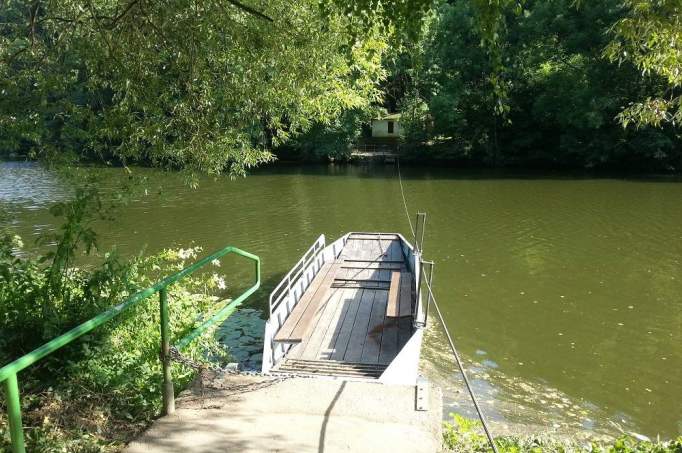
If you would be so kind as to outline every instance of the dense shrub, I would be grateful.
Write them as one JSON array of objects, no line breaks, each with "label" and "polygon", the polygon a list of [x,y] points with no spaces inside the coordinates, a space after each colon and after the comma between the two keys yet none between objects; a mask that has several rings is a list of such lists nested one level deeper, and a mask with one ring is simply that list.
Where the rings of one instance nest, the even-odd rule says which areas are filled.
[{"label": "dense shrub", "polygon": [[[49,451],[82,452],[115,450],[137,433],[159,412],[161,401],[161,368],[159,360],[160,329],[158,297],[152,296],[108,323],[20,373],[24,422],[29,451]],[[167,250],[153,256],[123,260],[114,253],[107,253],[100,265],[84,269],[74,265],[77,252],[92,250],[96,243],[90,221],[101,216],[101,201],[95,192],[81,187],[73,200],[59,205],[52,211],[65,217],[65,223],[53,238],[57,244],[44,254],[36,256],[24,252],[21,238],[5,230],[0,236],[0,362],[4,364],[26,353],[57,335],[122,301],[139,290],[150,286],[162,277],[182,269],[197,256],[198,248],[177,251]],[[213,267],[209,272],[185,278],[171,287],[169,293],[172,339],[177,339],[192,330],[203,314],[214,312],[220,299],[211,293],[224,289],[224,280]],[[212,335],[203,335],[183,352],[201,361],[209,351],[213,357],[222,353]],[[4,395],[0,393],[0,450],[10,448]],[[177,390],[181,390],[193,377],[192,370],[175,364],[173,372]]]}]

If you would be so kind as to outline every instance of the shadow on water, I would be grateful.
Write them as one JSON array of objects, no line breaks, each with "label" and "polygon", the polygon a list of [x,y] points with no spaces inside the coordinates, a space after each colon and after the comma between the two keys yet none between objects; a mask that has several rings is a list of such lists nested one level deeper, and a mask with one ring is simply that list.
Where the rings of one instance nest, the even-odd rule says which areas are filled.
[{"label": "shadow on water", "polygon": [[[616,180],[633,182],[682,183],[682,173],[656,173],[644,174],[628,171],[573,169],[520,169],[512,167],[504,168],[467,167],[449,165],[405,163],[401,163],[401,175],[404,180],[470,180],[475,181],[498,180],[538,180],[561,181],[602,180]],[[360,163],[276,163],[253,170],[250,174],[254,176],[268,175],[344,177],[392,179],[397,177],[397,166],[393,163],[362,162]]]},{"label": "shadow on water", "polygon": [[286,274],[286,272],[276,272],[272,274],[267,274],[262,278],[260,287],[249,299],[245,305],[249,307],[258,309],[262,311],[264,319],[267,319],[269,315],[269,296],[272,291],[281,281]]}]

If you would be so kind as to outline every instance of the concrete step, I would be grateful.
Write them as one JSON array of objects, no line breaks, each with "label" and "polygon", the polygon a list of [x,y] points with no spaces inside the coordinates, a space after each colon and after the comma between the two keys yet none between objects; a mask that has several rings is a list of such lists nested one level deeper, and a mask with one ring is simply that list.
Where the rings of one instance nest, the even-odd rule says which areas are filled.
[{"label": "concrete step", "polygon": [[299,453],[316,452],[431,453],[439,451],[441,446],[442,394],[435,386],[429,394],[429,411],[415,411],[415,386],[386,385],[376,382],[356,382],[328,379],[304,378],[275,379],[266,377],[236,375],[214,375],[179,397],[177,414],[157,419],[150,429],[126,448],[125,453],[195,452],[204,453],[231,452],[249,453],[262,452]]}]

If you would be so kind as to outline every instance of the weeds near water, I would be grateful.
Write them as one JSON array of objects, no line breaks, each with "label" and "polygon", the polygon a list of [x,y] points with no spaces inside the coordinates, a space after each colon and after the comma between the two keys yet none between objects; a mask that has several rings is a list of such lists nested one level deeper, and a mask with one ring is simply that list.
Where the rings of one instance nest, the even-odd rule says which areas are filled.
[{"label": "weeds near water", "polygon": [[[671,441],[641,441],[628,436],[623,436],[610,443],[600,442],[581,442],[574,440],[555,437],[545,434],[533,436],[509,436],[499,437],[495,439],[498,450],[502,453],[623,453],[682,453],[682,437]],[[453,422],[443,422],[443,438],[445,451],[459,453],[472,452],[485,453],[493,451],[482,433],[482,427],[478,421],[466,418],[456,414],[450,414]]]}]

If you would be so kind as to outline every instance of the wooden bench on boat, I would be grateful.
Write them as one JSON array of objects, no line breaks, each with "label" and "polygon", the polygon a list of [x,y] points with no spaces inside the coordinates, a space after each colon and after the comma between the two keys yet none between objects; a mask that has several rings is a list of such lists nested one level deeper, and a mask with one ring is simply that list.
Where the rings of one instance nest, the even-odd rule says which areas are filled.
[{"label": "wooden bench on boat", "polygon": [[403,272],[393,271],[391,277],[386,314],[387,317],[404,317],[412,315],[412,306],[411,273]]}]

